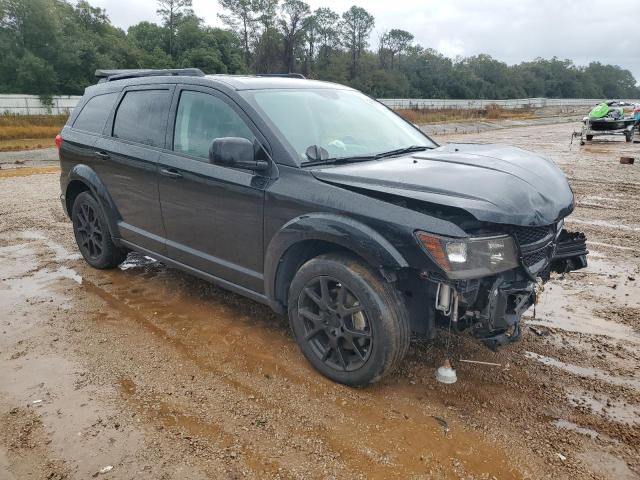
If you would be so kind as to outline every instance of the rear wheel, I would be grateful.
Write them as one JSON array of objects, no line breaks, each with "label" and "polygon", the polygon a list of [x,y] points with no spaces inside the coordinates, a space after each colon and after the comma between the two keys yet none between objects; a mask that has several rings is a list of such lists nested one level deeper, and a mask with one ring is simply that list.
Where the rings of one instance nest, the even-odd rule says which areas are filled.
[{"label": "rear wheel", "polygon": [[82,192],[75,199],[72,210],[72,219],[75,238],[81,253],[86,261],[94,268],[105,269],[116,267],[126,258],[127,251],[116,246],[111,238],[106,219],[99,205],[93,196],[88,192]]},{"label": "rear wheel", "polygon": [[408,350],[410,334],[408,315],[402,297],[396,289],[355,257],[344,254],[326,254],[311,260],[303,265],[297,273],[291,285],[289,295],[289,318],[294,335],[304,355],[318,371],[334,381],[353,386],[360,386],[375,382],[398,365]]},{"label": "rear wheel", "polygon": [[592,141],[593,139],[593,135],[591,135],[587,134],[586,136],[586,140],[588,141]]}]

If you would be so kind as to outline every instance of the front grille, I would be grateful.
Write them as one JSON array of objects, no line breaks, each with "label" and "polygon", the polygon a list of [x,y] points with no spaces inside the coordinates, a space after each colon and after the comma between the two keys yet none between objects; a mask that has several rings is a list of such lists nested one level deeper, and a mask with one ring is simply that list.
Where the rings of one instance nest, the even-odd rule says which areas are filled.
[{"label": "front grille", "polygon": [[537,263],[543,260],[548,260],[547,253],[547,249],[541,249],[528,254],[523,256],[523,261],[526,267],[532,267]]},{"label": "front grille", "polygon": [[548,226],[542,226],[540,227],[514,227],[512,232],[518,242],[521,246],[532,244],[539,242],[548,237],[553,233],[552,227]]},{"label": "front grille", "polygon": [[539,276],[547,269],[550,263],[554,248],[552,243],[554,238],[555,230],[555,226],[539,226],[535,227],[514,227],[511,231],[519,246],[523,265],[531,274]]}]

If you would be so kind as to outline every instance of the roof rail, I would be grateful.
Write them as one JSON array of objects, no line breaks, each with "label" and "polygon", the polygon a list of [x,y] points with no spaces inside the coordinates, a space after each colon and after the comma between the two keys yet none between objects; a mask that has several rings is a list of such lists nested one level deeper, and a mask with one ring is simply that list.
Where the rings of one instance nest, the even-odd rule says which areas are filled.
[{"label": "roof rail", "polygon": [[186,68],[184,69],[164,69],[160,70],[146,69],[133,69],[111,70],[99,69],[95,71],[95,76],[99,78],[98,83],[113,81],[122,79],[155,76],[192,76],[201,77],[205,75],[199,68]]},{"label": "roof rail", "polygon": [[257,77],[273,77],[288,78],[305,79],[307,78],[303,75],[299,73],[290,73],[276,74],[270,73],[268,74],[256,74]]}]

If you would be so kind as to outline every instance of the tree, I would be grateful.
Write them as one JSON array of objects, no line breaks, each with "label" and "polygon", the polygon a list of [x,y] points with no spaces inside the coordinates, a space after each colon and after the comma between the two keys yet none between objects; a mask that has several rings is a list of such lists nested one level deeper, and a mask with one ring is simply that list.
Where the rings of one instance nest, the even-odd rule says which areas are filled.
[{"label": "tree", "polygon": [[281,16],[279,20],[280,26],[283,36],[283,62],[286,70],[290,73],[295,70],[295,51],[301,44],[304,37],[306,22],[311,13],[309,5],[301,0],[284,0],[281,9]]},{"label": "tree", "polygon": [[247,66],[250,62],[250,54],[251,56],[250,44],[251,40],[256,36],[256,26],[259,20],[259,6],[256,0],[219,0],[220,5],[230,14],[218,14],[219,18],[228,26],[233,30],[238,31],[239,29],[244,51],[244,59]]},{"label": "tree", "polygon": [[277,27],[278,17],[277,13],[279,0],[255,0],[255,9],[257,16],[260,29],[260,33],[255,47],[254,70],[259,73],[275,73],[282,72],[283,68],[282,62],[283,40],[282,34]]},{"label": "tree", "polygon": [[16,66],[16,83],[20,85],[23,93],[38,95],[46,95],[47,93],[55,91],[56,83],[56,75],[50,63],[43,59],[35,56],[31,52],[27,52],[18,62]]},{"label": "tree", "polygon": [[585,74],[593,83],[594,87],[601,91],[603,97],[612,98],[637,98],[638,94],[638,89],[636,86],[636,80],[630,71],[613,65],[604,65],[599,62],[591,62],[585,70]]},{"label": "tree", "polygon": [[167,49],[165,44],[166,32],[165,27],[150,22],[144,21],[130,27],[127,32],[128,38],[133,42],[136,47],[148,52],[152,52],[156,49],[165,50]]},{"label": "tree", "polygon": [[319,56],[326,62],[330,55],[332,50],[340,45],[339,30],[340,16],[330,8],[322,7],[315,10],[314,15],[318,38],[319,44]]},{"label": "tree", "polygon": [[264,31],[275,28],[277,21],[277,13],[279,0],[254,0],[254,8],[258,15],[258,20]]},{"label": "tree", "polygon": [[349,51],[351,56],[350,75],[351,79],[355,78],[358,72],[358,62],[363,52],[368,47],[368,38],[375,24],[375,18],[361,7],[353,6],[342,14],[342,32],[343,42]]},{"label": "tree", "polygon": [[192,13],[192,0],[157,0],[158,7],[157,12],[163,20],[165,26],[168,30],[168,53],[170,57],[173,57],[174,39],[178,25],[183,16],[188,13]]},{"label": "tree", "polygon": [[[380,44],[380,54],[382,59],[387,51],[390,57],[390,68],[394,69],[394,59],[396,55],[399,55],[404,52],[414,39],[414,37],[410,32],[399,29],[393,29],[381,35]],[[384,62],[380,62],[384,65]]]},{"label": "tree", "polygon": [[529,97],[640,98],[640,88],[631,72],[618,66],[593,62],[585,67],[576,65],[570,60],[540,58],[512,66],[483,54],[465,58],[449,58],[434,50],[415,45],[411,33],[398,29],[391,29],[381,35],[378,52],[369,51],[368,42],[375,19],[356,5],[341,15],[328,8],[318,8],[312,14],[302,0],[276,0],[218,0],[224,8],[225,29],[209,27],[192,11],[188,0],[163,0],[163,22],[141,22],[124,31],[112,25],[105,10],[92,6],[89,0],[0,0],[0,93],[81,94],[85,88],[95,82],[94,71],[99,68],[162,68],[197,67],[208,73],[278,73],[300,69],[312,77],[349,85],[376,97],[443,98],[518,98]]},{"label": "tree", "polygon": [[316,16],[312,14],[305,19],[303,25],[305,49],[304,50],[304,64],[303,71],[306,77],[308,76],[314,68],[315,64],[317,41],[318,43],[318,26]]}]

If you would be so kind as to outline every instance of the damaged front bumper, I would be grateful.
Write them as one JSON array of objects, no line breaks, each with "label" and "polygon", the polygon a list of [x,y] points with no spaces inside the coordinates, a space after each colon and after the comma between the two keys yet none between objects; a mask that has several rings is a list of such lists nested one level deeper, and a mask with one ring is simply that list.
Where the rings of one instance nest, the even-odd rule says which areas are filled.
[{"label": "damaged front bumper", "polygon": [[458,330],[470,330],[473,336],[492,349],[517,341],[520,337],[520,320],[524,312],[535,304],[543,283],[549,279],[551,271],[563,274],[586,267],[588,251],[584,234],[561,229],[548,243],[542,242],[521,246],[520,252],[522,267],[489,277],[475,280],[460,281],[448,284],[440,283],[436,296],[436,310]]}]

